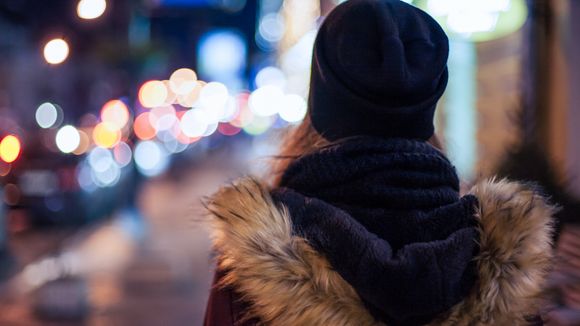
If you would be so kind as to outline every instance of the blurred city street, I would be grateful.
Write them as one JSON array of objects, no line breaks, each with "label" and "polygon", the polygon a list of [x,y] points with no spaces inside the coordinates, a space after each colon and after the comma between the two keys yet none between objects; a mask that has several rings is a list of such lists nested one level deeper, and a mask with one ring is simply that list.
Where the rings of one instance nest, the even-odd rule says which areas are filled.
[{"label": "blurred city street", "polygon": [[149,180],[143,187],[138,197],[138,210],[116,212],[109,220],[75,231],[41,231],[14,237],[9,241],[18,271],[2,289],[0,304],[0,325],[199,325],[202,321],[212,274],[209,239],[202,223],[201,197],[211,193],[224,179],[224,174],[207,166],[184,175]]},{"label": "blurred city street", "polygon": [[[202,325],[215,266],[202,200],[227,182],[248,173],[270,182],[278,176],[270,170],[272,157],[289,163],[329,141],[339,142],[353,135],[338,133],[336,138],[316,128],[312,85],[317,85],[317,61],[337,56],[324,80],[336,80],[335,95],[350,95],[380,110],[402,111],[410,103],[427,96],[404,90],[415,78],[404,73],[407,63],[415,73],[435,69],[431,59],[410,59],[425,50],[404,50],[395,62],[384,55],[379,36],[353,42],[333,42],[354,29],[338,23],[335,35],[317,37],[330,13],[352,5],[346,0],[0,0],[0,326],[81,325]],[[545,292],[547,324],[580,326],[580,91],[580,43],[575,38],[580,28],[580,0],[377,0],[399,5],[434,21],[445,33],[437,76],[437,94],[429,104],[429,131],[422,139],[445,152],[465,191],[483,179],[506,179],[536,186],[560,209],[555,214],[554,248],[559,252]],[[339,129],[357,129],[356,121],[367,120],[375,132],[355,134],[391,137],[390,129],[413,129],[415,124],[388,126],[396,118],[374,119],[358,106],[329,95],[322,103],[331,113],[318,115],[333,122],[341,111],[354,111]],[[395,30],[392,40],[420,25],[412,23]],[[422,44],[413,38],[400,45]],[[340,50],[330,50],[333,43],[341,43]],[[389,79],[394,72],[406,80]]]}]

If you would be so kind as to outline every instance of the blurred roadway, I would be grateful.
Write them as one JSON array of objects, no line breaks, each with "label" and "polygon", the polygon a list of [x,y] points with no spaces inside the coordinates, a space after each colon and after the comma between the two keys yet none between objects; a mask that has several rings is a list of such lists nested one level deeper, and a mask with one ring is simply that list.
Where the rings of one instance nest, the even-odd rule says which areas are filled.
[{"label": "blurred roadway", "polygon": [[20,271],[0,288],[0,325],[200,325],[202,321],[213,269],[211,263],[209,238],[201,223],[202,211],[200,198],[215,191],[218,185],[224,181],[227,173],[214,165],[207,164],[183,175],[171,175],[147,181],[140,190],[136,209],[122,211],[101,224],[83,229],[72,235],[64,231],[41,230],[25,237],[17,237],[10,242]]}]

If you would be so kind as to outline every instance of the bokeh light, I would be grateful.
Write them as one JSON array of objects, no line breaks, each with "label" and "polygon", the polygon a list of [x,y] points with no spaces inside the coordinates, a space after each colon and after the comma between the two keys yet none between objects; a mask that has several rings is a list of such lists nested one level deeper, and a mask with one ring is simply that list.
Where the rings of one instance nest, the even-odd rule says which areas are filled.
[{"label": "bokeh light", "polygon": [[110,165],[114,164],[113,156],[110,151],[104,148],[100,147],[96,147],[92,149],[87,157],[87,161],[92,169],[98,172],[103,172],[109,169]]},{"label": "bokeh light", "polygon": [[258,88],[269,85],[278,87],[284,89],[286,82],[286,78],[282,70],[276,67],[269,66],[260,70],[256,76],[255,81],[256,87]]},{"label": "bokeh light", "polygon": [[56,135],[56,144],[59,150],[64,153],[70,153],[74,151],[78,147],[80,143],[80,136],[78,131],[75,127],[70,125],[66,125],[59,129]]},{"label": "bokeh light", "polygon": [[203,88],[201,86],[198,82],[197,84],[189,93],[182,95],[177,96],[177,103],[182,106],[187,108],[191,108],[198,101],[201,89]]},{"label": "bokeh light", "polygon": [[193,109],[186,112],[182,117],[180,122],[180,126],[182,131],[186,136],[191,137],[198,137],[203,136],[207,129],[209,124],[207,120],[206,115],[203,110],[197,109]]},{"label": "bokeh light", "polygon": [[[91,168],[90,174],[92,182],[99,187],[110,187],[116,184],[120,178],[121,171],[119,166],[113,157],[112,151],[99,147],[95,147],[89,154],[87,158],[88,163]],[[87,183],[87,179],[83,182]]]},{"label": "bokeh light", "polygon": [[178,95],[172,91],[169,82],[169,80],[164,80],[162,81],[167,91],[167,95],[163,104],[166,105],[168,105],[175,104],[178,98]]},{"label": "bokeh light", "polygon": [[[90,174],[92,182],[99,187],[112,187],[118,182],[121,176],[121,168],[114,159],[110,150],[100,147],[96,147],[92,149],[87,158],[88,163],[91,168]],[[84,180],[84,183],[88,183],[88,180]]]},{"label": "bokeh light", "polygon": [[490,0],[486,1],[472,0],[428,0],[426,1],[418,2],[419,7],[424,9],[435,18],[450,35],[450,36],[477,42],[486,41],[502,37],[510,34],[520,29],[527,19],[527,8],[526,1],[522,0]]},{"label": "bokeh light", "polygon": [[213,122],[209,124],[208,124],[206,128],[206,129],[202,135],[204,137],[208,137],[212,135],[213,133],[217,131],[219,124],[219,122]]},{"label": "bokeh light", "polygon": [[242,129],[238,127],[232,125],[228,123],[220,123],[218,127],[218,131],[222,134],[226,136],[233,136],[238,134]]},{"label": "bokeh light", "polygon": [[307,104],[304,98],[298,95],[294,94],[289,94],[285,96],[283,101],[280,106],[279,113],[280,117],[287,122],[291,123],[295,123],[299,122],[303,120],[306,114],[307,110]]},{"label": "bokeh light", "polygon": [[77,175],[77,181],[81,189],[87,192],[91,192],[97,189],[97,185],[93,182],[92,171],[91,167],[87,162],[83,162],[77,166],[76,177]]},{"label": "bokeh light", "polygon": [[267,85],[257,89],[250,95],[249,102],[249,106],[254,114],[258,116],[271,116],[277,113],[280,103],[282,103],[284,99],[284,94],[280,88],[276,86],[271,85]]},{"label": "bokeh light", "polygon": [[264,16],[260,21],[258,30],[260,35],[264,40],[268,42],[273,43],[280,41],[284,33],[285,27],[284,20],[282,16],[275,13],[271,13]]},{"label": "bokeh light", "polygon": [[101,110],[101,120],[110,124],[118,129],[122,129],[126,125],[129,120],[129,111],[127,107],[123,101],[119,100],[111,100],[104,104]]},{"label": "bokeh light", "polygon": [[139,100],[142,106],[147,108],[151,108],[163,105],[166,101],[168,96],[168,91],[165,85],[162,81],[156,80],[152,80],[143,84],[140,89],[138,94]]},{"label": "bokeh light", "polygon": [[203,87],[200,92],[199,98],[200,106],[205,107],[217,108],[222,107],[225,105],[229,98],[229,93],[227,88],[224,84],[217,82],[210,82]]},{"label": "bokeh light", "polygon": [[89,135],[84,131],[80,129],[78,129],[79,137],[79,144],[75,150],[74,149],[72,153],[76,155],[83,155],[88,150],[90,145],[90,140],[91,142]]},{"label": "bokeh light", "polygon": [[101,16],[105,12],[107,4],[105,0],[80,0],[77,6],[77,14],[80,18],[89,20],[91,19],[95,19]]},{"label": "bokeh light", "polygon": [[134,159],[138,169],[144,176],[155,176],[165,171],[169,164],[169,159],[168,154],[163,147],[162,147],[157,143],[153,141],[144,141],[137,144],[134,153]]},{"label": "bokeh light", "polygon": [[120,179],[121,173],[120,168],[114,161],[103,171],[99,171],[93,170],[91,176],[93,181],[97,186],[102,187],[111,187],[117,184]]},{"label": "bokeh light", "polygon": [[40,127],[45,129],[53,127],[57,122],[59,116],[59,112],[56,106],[51,103],[45,102],[38,107],[35,114],[35,118],[37,123]]},{"label": "bokeh light", "polygon": [[238,101],[237,101],[235,97],[231,96],[230,96],[224,107],[224,108],[221,113],[222,113],[219,122],[229,122],[234,119],[237,115],[239,111]]},{"label": "bokeh light", "polygon": [[44,49],[44,57],[46,61],[50,64],[59,64],[65,61],[69,54],[69,48],[68,43],[64,40],[60,38],[50,40],[45,46]]},{"label": "bokeh light", "polygon": [[134,122],[133,126],[134,132],[137,137],[142,140],[148,140],[154,138],[156,134],[156,130],[151,123],[150,120],[151,113],[146,112],[137,116]]},{"label": "bokeh light", "polygon": [[242,94],[237,97],[239,109],[237,113],[234,118],[230,122],[230,124],[236,127],[242,128],[248,125],[254,119],[254,115],[248,105],[248,98],[247,94]]},{"label": "bokeh light", "polygon": [[7,205],[17,205],[20,200],[21,196],[21,191],[17,185],[10,183],[9,183],[4,186],[4,200]]},{"label": "bokeh light", "polygon": [[4,162],[1,158],[0,161],[0,177],[4,177],[8,175],[10,173],[11,169],[11,164]]},{"label": "bokeh light", "polygon": [[271,116],[255,116],[250,123],[242,128],[246,133],[253,136],[257,136],[262,134],[266,132],[274,123],[276,121],[275,117]]},{"label": "bokeh light", "polygon": [[196,73],[192,70],[187,68],[182,68],[177,70],[172,73],[169,80],[169,84],[171,91],[178,95],[185,95],[191,92],[198,86]]},{"label": "bokeh light", "polygon": [[97,146],[107,148],[111,148],[117,144],[121,139],[121,131],[114,125],[110,123],[106,122],[102,122],[97,124],[93,130],[93,140]]},{"label": "bokeh light", "polygon": [[16,136],[12,135],[7,135],[9,136],[4,137],[0,143],[0,159],[7,163],[12,163],[17,159],[21,152],[21,144],[19,140]]},{"label": "bokeh light", "polygon": [[237,32],[227,29],[218,29],[210,31],[201,37],[198,43],[198,66],[202,74],[213,80],[225,81],[237,78],[241,75],[246,66],[247,50],[248,45],[244,37]]},{"label": "bokeh light", "polygon": [[132,158],[132,152],[130,147],[127,143],[123,142],[121,142],[115,146],[113,150],[113,155],[115,160],[121,168],[126,166],[131,162]]}]

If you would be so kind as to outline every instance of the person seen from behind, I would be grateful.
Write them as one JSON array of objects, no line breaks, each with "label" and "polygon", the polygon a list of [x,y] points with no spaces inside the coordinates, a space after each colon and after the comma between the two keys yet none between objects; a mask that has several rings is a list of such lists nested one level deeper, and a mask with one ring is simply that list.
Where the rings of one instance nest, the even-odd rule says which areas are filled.
[{"label": "person seen from behind", "polygon": [[417,8],[399,0],[350,0],[336,7],[323,22],[315,41],[307,117],[296,129],[288,134],[272,170],[272,181],[246,177],[222,188],[207,201],[218,268],[206,312],[205,325],[522,325],[541,322],[538,316],[538,300],[552,256],[552,216],[555,210],[531,185],[492,179],[478,182],[468,194],[460,195],[460,182],[454,166],[435,145],[433,118],[436,106],[447,85],[448,39],[441,27],[429,15]]}]

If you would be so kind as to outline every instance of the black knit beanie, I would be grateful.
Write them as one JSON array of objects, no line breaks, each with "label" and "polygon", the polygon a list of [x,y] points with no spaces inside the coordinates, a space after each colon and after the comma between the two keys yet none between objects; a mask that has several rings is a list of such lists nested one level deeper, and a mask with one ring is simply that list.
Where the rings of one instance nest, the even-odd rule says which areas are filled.
[{"label": "black knit beanie", "polygon": [[314,49],[309,100],[309,113],[314,128],[329,141],[352,136],[366,135],[426,140],[434,133],[433,118],[436,104],[446,88],[448,78],[447,63],[449,47],[447,37],[436,21],[423,11],[399,0],[350,0],[336,7],[327,17],[319,30]]}]

